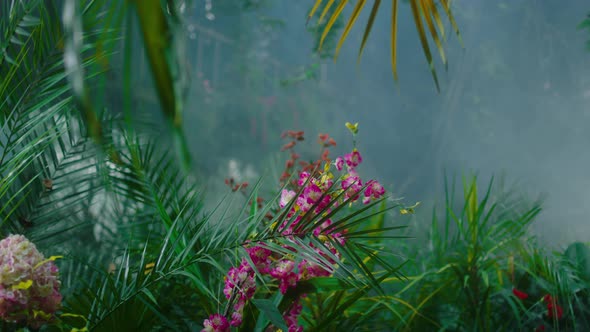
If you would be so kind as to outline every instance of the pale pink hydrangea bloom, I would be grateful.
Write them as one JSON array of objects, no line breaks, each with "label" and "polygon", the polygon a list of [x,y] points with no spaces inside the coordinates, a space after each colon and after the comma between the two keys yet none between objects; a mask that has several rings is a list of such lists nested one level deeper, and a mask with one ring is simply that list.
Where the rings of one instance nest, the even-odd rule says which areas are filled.
[{"label": "pale pink hydrangea bloom", "polygon": [[[53,319],[55,313],[61,306],[60,282],[58,278],[58,269],[52,260],[48,260],[37,250],[36,246],[21,235],[11,235],[0,241],[0,318],[9,322],[26,322],[29,326],[37,328]],[[39,311],[43,314],[34,314]]]}]

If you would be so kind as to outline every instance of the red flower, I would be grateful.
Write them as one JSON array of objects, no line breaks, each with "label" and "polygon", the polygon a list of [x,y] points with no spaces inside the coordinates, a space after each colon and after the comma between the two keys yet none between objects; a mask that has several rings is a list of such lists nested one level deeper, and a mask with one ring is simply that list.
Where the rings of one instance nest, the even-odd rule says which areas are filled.
[{"label": "red flower", "polygon": [[289,159],[286,161],[285,168],[287,168],[288,169],[293,167],[294,165],[294,161],[293,159]]},{"label": "red flower", "polygon": [[549,303],[548,305],[547,303],[547,308],[548,312],[547,313],[549,318],[558,319],[558,320],[562,318],[563,314],[563,310],[562,307],[554,303]]},{"label": "red flower", "polygon": [[290,142],[282,146],[281,151],[283,151],[293,148],[296,144],[295,140]]},{"label": "red flower", "polygon": [[528,298],[530,296],[524,292],[519,290],[515,288],[513,288],[512,291],[515,296],[521,300],[524,300]]},{"label": "red flower", "polygon": [[283,181],[289,178],[291,175],[290,173],[285,171],[281,176],[280,181]]},{"label": "red flower", "polygon": [[547,330],[546,329],[544,325],[539,325],[535,330],[535,332],[539,332]]},{"label": "red flower", "polygon": [[547,312],[548,318],[556,319],[558,320],[562,318],[563,314],[563,308],[557,304],[557,300],[550,295],[548,294],[544,296],[544,300],[547,304]]}]

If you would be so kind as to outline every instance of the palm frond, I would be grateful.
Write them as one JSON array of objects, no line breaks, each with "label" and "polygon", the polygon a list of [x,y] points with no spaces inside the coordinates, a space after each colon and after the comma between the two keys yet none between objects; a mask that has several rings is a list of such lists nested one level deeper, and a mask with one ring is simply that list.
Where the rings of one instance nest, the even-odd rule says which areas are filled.
[{"label": "palm frond", "polygon": [[[441,6],[461,42],[461,36],[450,7],[450,0],[409,0],[413,17],[423,50],[438,92],[440,89],[436,72],[425,26],[428,30],[429,34],[437,49],[444,66],[447,67],[447,59],[444,51],[443,42],[445,38],[445,31],[437,6]],[[343,11],[348,2],[347,0],[340,0],[335,9],[328,17],[327,14],[336,0],[330,0],[326,2],[322,0],[316,0],[308,16],[308,21],[315,15],[318,10],[323,9],[317,24],[322,24],[325,16],[328,20],[326,24],[322,29],[322,35],[319,44],[320,50],[333,27],[337,19],[341,17]],[[394,80],[398,80],[397,69],[398,0],[392,0],[391,29],[391,63]],[[336,47],[335,59],[337,58],[343,44],[366,4],[367,0],[357,0]],[[359,62],[381,4],[381,0],[374,0],[372,8],[364,32],[358,55]]]}]

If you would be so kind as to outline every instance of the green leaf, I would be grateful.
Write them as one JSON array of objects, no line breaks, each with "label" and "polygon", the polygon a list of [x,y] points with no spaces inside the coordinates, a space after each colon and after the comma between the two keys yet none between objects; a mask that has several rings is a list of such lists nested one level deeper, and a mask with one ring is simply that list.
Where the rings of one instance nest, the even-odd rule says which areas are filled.
[{"label": "green leaf", "polygon": [[351,284],[346,282],[339,278],[331,277],[319,277],[318,278],[314,278],[305,281],[299,282],[297,288],[301,287],[305,293],[310,293],[331,292],[341,290],[346,290],[354,288]]},{"label": "green leaf", "polygon": [[251,301],[272,323],[274,325],[284,331],[288,331],[288,328],[285,322],[281,313],[277,307],[272,300],[264,299],[252,299]]},{"label": "green leaf", "polygon": [[162,107],[162,110],[168,119],[172,121],[175,127],[179,127],[181,123],[180,115],[177,111],[177,103],[173,78],[166,55],[171,50],[170,30],[160,0],[144,0],[135,2],[138,16],[144,40],[146,53],[148,57]]},{"label": "green leaf", "polygon": [[174,77],[171,66],[175,61],[171,40],[172,32],[167,21],[162,4],[160,0],[142,0],[135,3],[143,37],[146,51],[160,101],[163,113],[172,125],[173,131],[173,139],[183,166],[186,171],[190,165],[190,153],[187,146],[186,139],[182,130],[181,105],[181,101],[175,87]]},{"label": "green leaf", "polygon": [[590,280],[590,248],[586,244],[579,242],[575,242],[568,246],[565,251],[564,256],[571,261],[585,279]]}]

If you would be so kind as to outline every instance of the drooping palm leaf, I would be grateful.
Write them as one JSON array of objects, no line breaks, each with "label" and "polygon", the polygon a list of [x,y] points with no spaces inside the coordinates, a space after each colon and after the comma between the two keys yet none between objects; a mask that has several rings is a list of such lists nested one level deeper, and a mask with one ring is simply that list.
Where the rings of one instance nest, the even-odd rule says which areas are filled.
[{"label": "drooping palm leaf", "polygon": [[[460,41],[461,39],[459,31],[450,8],[450,0],[409,0],[413,17],[423,50],[433,77],[437,90],[440,91],[439,84],[424,24],[425,24],[436,47],[446,69],[447,61],[443,46],[445,38],[445,31],[437,5],[440,5],[447,16]],[[308,21],[313,17],[317,10],[323,9],[318,23],[322,24],[325,16],[328,22],[323,29],[320,48],[333,27],[333,23],[339,18],[349,0],[339,0],[337,8],[329,17],[325,15],[336,1],[330,0],[326,2],[322,0],[316,0],[308,16]],[[398,0],[392,0],[391,27],[391,63],[394,80],[398,80],[397,68]],[[357,0],[350,16],[338,42],[336,49],[335,60],[337,57],[343,44],[366,4],[367,0]],[[381,0],[374,0],[369,18],[365,27],[359,51],[359,61],[362,54],[381,4]]]},{"label": "drooping palm leaf", "polygon": [[[143,0],[139,1],[134,1],[138,16],[141,30],[143,35],[146,53],[150,63],[150,67],[153,74],[163,112],[172,125],[174,137],[174,141],[177,146],[177,151],[186,170],[189,167],[190,157],[182,129],[182,101],[180,97],[178,84],[175,80],[174,72],[178,72],[178,64],[172,44],[173,33],[163,8],[161,0]],[[168,9],[174,11],[173,6]]]},{"label": "drooping palm leaf", "polygon": [[102,143],[102,128],[97,114],[93,106],[85,80],[84,70],[82,64],[82,54],[83,36],[81,3],[78,1],[69,0],[64,3],[62,19],[63,20],[65,33],[64,38],[65,47],[64,52],[64,65],[80,110],[86,120],[91,135],[99,145]]}]

